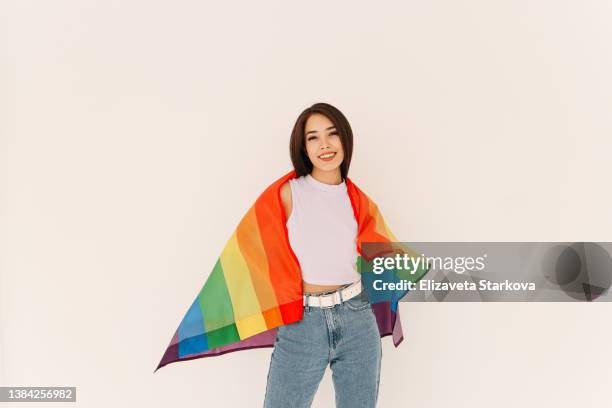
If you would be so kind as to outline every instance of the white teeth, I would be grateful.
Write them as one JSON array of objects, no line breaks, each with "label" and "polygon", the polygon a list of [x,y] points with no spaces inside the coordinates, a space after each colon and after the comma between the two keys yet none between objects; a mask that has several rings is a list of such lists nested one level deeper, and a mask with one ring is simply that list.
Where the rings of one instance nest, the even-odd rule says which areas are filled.
[{"label": "white teeth", "polygon": [[328,153],[330,154],[326,154],[319,156],[319,157],[323,159],[326,158],[333,157],[331,156],[335,155],[335,153]]}]

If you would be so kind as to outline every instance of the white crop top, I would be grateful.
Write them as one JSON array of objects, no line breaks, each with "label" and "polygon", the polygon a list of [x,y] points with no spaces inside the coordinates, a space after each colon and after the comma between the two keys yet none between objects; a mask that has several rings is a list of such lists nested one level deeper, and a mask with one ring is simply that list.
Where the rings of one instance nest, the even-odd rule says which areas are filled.
[{"label": "white crop top", "polygon": [[362,278],[355,268],[358,254],[356,248],[357,224],[348,194],[345,181],[337,185],[323,183],[308,175],[289,180],[292,196],[292,210],[287,222],[288,235],[290,244],[301,266],[302,278],[307,283],[324,285],[345,284],[354,282]]}]

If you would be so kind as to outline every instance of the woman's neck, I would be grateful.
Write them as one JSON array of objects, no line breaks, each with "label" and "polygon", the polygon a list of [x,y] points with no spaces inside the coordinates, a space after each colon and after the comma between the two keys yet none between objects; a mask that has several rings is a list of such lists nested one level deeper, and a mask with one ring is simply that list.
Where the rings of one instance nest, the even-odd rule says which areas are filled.
[{"label": "woman's neck", "polygon": [[342,179],[340,169],[339,167],[330,171],[323,171],[313,167],[311,174],[312,177],[321,182],[326,184],[330,184],[337,185],[342,183]]}]

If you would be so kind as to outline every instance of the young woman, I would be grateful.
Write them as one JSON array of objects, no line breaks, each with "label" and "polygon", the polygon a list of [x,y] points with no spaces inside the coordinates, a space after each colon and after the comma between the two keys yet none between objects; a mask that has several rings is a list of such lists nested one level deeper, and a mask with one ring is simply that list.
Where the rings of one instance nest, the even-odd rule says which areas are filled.
[{"label": "young woman", "polygon": [[345,184],[353,148],[352,131],[347,119],[337,108],[325,103],[317,103],[301,113],[296,122],[290,139],[290,155],[297,177],[284,184],[280,191],[281,199],[287,218],[286,226],[290,244],[299,262],[303,280],[304,298],[303,320],[279,327],[268,373],[264,408],[310,407],[319,384],[328,365],[332,371],[337,408],[376,407],[382,354],[381,340],[375,317],[356,269],[357,251],[356,246],[357,224]]}]

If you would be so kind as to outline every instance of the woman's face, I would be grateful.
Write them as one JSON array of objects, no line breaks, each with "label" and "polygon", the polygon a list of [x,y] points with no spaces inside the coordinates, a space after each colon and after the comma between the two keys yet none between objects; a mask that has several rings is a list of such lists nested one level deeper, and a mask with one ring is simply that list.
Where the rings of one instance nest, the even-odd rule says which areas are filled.
[{"label": "woman's face", "polygon": [[322,171],[329,171],[334,170],[339,167],[343,160],[344,154],[339,134],[333,123],[327,116],[317,113],[313,113],[307,120],[305,126],[305,146],[307,154],[314,167]]}]

